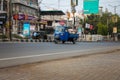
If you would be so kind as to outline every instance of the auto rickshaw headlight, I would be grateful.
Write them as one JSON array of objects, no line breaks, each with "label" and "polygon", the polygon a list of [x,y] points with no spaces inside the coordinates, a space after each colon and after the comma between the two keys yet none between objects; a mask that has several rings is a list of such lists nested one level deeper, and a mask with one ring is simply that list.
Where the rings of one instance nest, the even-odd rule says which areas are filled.
[{"label": "auto rickshaw headlight", "polygon": [[61,33],[62,36],[65,34]]}]

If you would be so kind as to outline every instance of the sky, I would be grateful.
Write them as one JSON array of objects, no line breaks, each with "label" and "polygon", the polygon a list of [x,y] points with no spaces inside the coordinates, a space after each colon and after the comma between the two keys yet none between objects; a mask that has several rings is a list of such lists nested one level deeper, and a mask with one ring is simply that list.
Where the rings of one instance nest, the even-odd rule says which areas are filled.
[{"label": "sky", "polygon": [[[69,11],[70,12],[71,12],[71,8],[70,3],[71,5],[70,1],[72,0],[38,0],[40,2],[41,1],[40,6],[42,10],[50,10],[54,9],[61,10],[65,12]],[[103,11],[107,10],[105,9],[107,8],[109,12],[115,13],[114,12],[114,6],[118,6],[116,8],[116,13],[120,15],[120,0],[99,0],[99,6],[102,6],[103,7]],[[83,8],[83,0],[78,0],[78,6],[76,6],[76,12],[82,12]]]}]

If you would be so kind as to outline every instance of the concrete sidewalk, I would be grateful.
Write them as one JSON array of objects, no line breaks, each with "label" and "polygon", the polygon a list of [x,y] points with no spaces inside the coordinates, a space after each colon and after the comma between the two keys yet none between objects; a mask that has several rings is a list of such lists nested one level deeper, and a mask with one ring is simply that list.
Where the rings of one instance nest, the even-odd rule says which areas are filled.
[{"label": "concrete sidewalk", "polygon": [[21,65],[12,67],[5,68],[1,68],[0,71],[0,80],[120,80],[120,50],[114,50],[110,52],[105,52],[101,54],[94,54],[90,55],[82,56],[73,57],[64,59],[48,61],[36,63],[30,64]]}]

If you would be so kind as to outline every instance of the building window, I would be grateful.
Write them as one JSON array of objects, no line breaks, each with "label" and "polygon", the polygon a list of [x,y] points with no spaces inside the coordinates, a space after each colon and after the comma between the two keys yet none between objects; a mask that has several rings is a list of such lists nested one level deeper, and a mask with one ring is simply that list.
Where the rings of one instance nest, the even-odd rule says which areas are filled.
[{"label": "building window", "polygon": [[1,9],[1,0],[0,2],[0,11]]},{"label": "building window", "polygon": [[3,10],[6,11],[7,11],[7,1],[4,0],[3,5]]}]

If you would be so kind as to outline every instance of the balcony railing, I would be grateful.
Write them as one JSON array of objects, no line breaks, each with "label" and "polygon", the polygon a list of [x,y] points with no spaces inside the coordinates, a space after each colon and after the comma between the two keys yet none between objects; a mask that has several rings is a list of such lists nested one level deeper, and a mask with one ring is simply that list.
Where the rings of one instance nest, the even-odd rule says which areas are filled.
[{"label": "balcony railing", "polygon": [[17,3],[21,4],[34,8],[38,9],[38,5],[33,4],[29,2],[22,0],[12,0],[12,3]]}]

